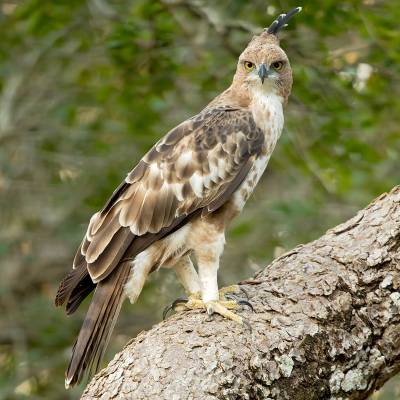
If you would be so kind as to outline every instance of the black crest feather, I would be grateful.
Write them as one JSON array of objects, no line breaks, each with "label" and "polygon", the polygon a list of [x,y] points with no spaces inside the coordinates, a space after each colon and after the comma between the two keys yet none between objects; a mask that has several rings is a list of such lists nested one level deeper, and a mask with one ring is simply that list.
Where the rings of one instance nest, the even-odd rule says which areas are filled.
[{"label": "black crest feather", "polygon": [[296,14],[300,12],[302,9],[302,7],[297,7],[288,12],[289,13],[279,15],[266,30],[268,34],[272,34],[277,36],[280,30],[287,26],[287,22]]}]

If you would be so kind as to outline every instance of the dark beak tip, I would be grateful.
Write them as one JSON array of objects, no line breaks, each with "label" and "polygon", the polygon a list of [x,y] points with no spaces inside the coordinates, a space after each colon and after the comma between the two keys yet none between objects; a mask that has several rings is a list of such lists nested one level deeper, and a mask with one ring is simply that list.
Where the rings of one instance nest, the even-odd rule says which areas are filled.
[{"label": "dark beak tip", "polygon": [[258,74],[261,80],[261,81],[263,85],[264,81],[268,74],[268,71],[265,65],[266,64],[261,64],[259,68]]}]

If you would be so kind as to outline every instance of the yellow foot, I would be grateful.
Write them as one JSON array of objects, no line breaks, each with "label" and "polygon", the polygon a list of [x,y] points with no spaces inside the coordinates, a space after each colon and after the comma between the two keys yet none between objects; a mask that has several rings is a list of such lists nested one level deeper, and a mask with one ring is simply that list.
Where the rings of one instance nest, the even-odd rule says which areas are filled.
[{"label": "yellow foot", "polygon": [[209,315],[216,313],[228,319],[230,319],[240,324],[243,324],[243,318],[238,315],[231,310],[236,310],[241,306],[235,301],[224,301],[218,300],[220,301],[210,301],[205,304],[206,310]]},{"label": "yellow foot", "polygon": [[[178,300],[172,304],[174,304],[173,309],[177,312],[183,311],[188,309],[192,309],[203,308],[202,306],[199,306],[199,302],[201,302],[201,295],[200,291],[195,293],[190,293],[189,292],[187,301],[183,299],[176,299]],[[193,306],[188,308],[187,304],[189,304]]]},{"label": "yellow foot", "polygon": [[242,293],[242,290],[239,285],[231,285],[220,289],[219,292],[219,296],[220,300],[224,300],[226,299],[226,295],[233,294],[237,294]]},{"label": "yellow foot", "polygon": [[225,294],[230,293],[239,293],[241,290],[238,285],[231,286],[221,289],[219,293],[220,299],[204,303],[199,293],[190,294],[187,299],[179,298],[170,305],[165,308],[163,315],[163,319],[165,319],[169,311],[173,310],[177,312],[192,310],[205,310],[210,316],[215,313],[219,314],[224,317],[232,320],[241,324],[246,323],[246,321],[241,317],[232,311],[230,310],[237,310],[241,308],[241,306],[247,306],[254,312],[252,305],[246,300],[232,300],[225,297]]},{"label": "yellow foot", "polygon": [[201,298],[201,292],[196,292],[194,293],[190,293],[188,294],[188,298],[189,302],[191,300],[200,300]]},{"label": "yellow foot", "polygon": [[212,301],[204,303],[201,299],[193,299],[193,298],[185,302],[180,302],[174,306],[174,311],[197,310],[205,310],[210,315],[216,313],[221,315],[226,318],[230,319],[241,324],[243,323],[243,319],[238,315],[230,310],[239,310],[241,303],[233,300],[224,300]]}]

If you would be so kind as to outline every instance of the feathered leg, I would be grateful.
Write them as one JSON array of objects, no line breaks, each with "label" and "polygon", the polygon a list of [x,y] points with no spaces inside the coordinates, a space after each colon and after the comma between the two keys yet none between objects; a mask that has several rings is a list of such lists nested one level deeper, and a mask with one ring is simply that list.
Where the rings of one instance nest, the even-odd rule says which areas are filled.
[{"label": "feathered leg", "polygon": [[133,262],[132,268],[132,272],[125,287],[125,291],[131,303],[131,304],[135,303],[141,292],[148,276],[155,263],[155,258],[153,252],[150,247],[136,256]]},{"label": "feathered leg", "polygon": [[209,315],[216,313],[242,324],[244,319],[232,311],[239,308],[238,302],[234,301],[220,300],[220,296],[218,288],[218,283],[217,276],[219,265],[220,257],[223,251],[225,241],[223,233],[219,233],[213,240],[198,247],[195,251],[198,264],[199,274],[201,289],[201,295],[203,306]]},{"label": "feathered leg", "polygon": [[193,265],[192,261],[188,255],[181,258],[173,267],[176,273],[179,280],[184,287],[188,297],[195,297],[200,298],[200,283],[198,275],[196,270]]}]

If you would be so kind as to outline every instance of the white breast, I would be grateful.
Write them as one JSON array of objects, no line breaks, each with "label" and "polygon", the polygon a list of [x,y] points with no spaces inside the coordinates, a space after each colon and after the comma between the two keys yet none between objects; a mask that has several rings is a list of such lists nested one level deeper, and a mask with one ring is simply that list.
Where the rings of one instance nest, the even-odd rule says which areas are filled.
[{"label": "white breast", "polygon": [[254,189],[266,168],[269,160],[282,131],[284,122],[282,103],[282,99],[275,94],[270,93],[268,94],[260,90],[259,92],[254,93],[253,101],[250,107],[257,126],[264,132],[265,138],[266,153],[257,159],[249,172],[246,178],[234,194],[233,199],[235,205],[241,210]]},{"label": "white breast", "polygon": [[284,119],[282,103],[282,98],[274,93],[266,93],[259,89],[253,93],[253,100],[250,106],[256,125],[264,131],[267,147],[268,149],[271,145],[271,154],[283,129]]}]

